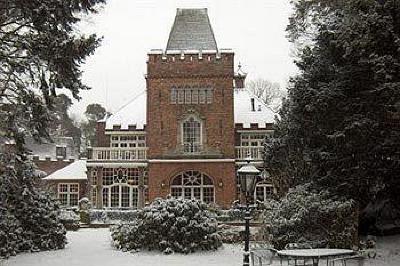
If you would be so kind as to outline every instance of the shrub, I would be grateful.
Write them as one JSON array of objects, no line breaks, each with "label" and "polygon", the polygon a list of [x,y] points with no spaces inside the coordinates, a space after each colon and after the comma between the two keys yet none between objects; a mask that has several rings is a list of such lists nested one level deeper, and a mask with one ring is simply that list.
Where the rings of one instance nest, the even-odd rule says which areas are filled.
[{"label": "shrub", "polygon": [[211,218],[205,204],[193,200],[177,199],[170,198],[168,199],[157,199],[150,205],[138,211],[137,219],[131,223],[127,224],[122,224],[111,227],[111,232],[114,246],[125,251],[146,248],[149,250],[156,250],[163,251],[166,255],[172,252],[189,253],[198,250],[215,250],[222,245],[219,234],[217,232],[217,224],[215,219]]},{"label": "shrub", "polygon": [[72,210],[68,210],[62,209],[64,210],[60,210],[59,217],[60,222],[62,223],[67,230],[73,230],[75,231],[79,229],[80,227],[80,216],[75,213],[76,212]]},{"label": "shrub", "polygon": [[299,243],[306,242],[312,244],[313,247],[321,247],[328,246],[334,248],[351,248],[357,241],[357,233],[358,216],[354,202],[350,200],[334,200],[330,198],[328,193],[324,192],[319,193],[315,193],[308,191],[307,186],[298,186],[287,194],[280,202],[273,201],[269,202],[270,207],[266,206],[265,217],[265,232],[271,234],[270,238],[275,248],[282,249],[288,243]]}]

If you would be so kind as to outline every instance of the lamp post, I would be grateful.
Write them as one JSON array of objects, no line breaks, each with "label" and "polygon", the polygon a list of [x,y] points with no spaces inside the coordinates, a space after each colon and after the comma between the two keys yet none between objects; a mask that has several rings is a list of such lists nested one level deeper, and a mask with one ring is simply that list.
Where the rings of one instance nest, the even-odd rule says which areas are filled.
[{"label": "lamp post", "polygon": [[249,247],[250,229],[251,209],[249,200],[253,196],[256,184],[257,178],[260,172],[254,165],[250,164],[250,158],[246,158],[247,164],[244,165],[237,171],[240,182],[240,187],[241,191],[245,197],[245,206],[241,207],[245,210],[244,216],[245,222],[245,243],[243,261],[243,266],[249,266]]}]

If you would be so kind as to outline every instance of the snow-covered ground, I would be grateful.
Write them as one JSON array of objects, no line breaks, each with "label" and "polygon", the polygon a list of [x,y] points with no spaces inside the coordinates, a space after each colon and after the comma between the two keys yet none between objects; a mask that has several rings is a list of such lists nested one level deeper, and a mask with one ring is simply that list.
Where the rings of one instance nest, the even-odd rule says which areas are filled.
[{"label": "snow-covered ground", "polygon": [[[157,266],[201,266],[205,265],[210,266],[227,266],[242,265],[242,245],[226,245],[218,251],[212,252],[201,252],[188,255],[175,254],[169,255],[164,255],[157,252],[139,252],[134,254],[113,249],[110,245],[110,234],[108,229],[82,229],[76,232],[68,232],[67,236],[69,243],[64,250],[53,251],[34,253],[20,254],[3,262],[0,261],[0,266],[88,266],[130,266],[134,265]],[[400,266],[400,236],[389,236],[391,237],[378,238],[377,244],[378,258],[365,261],[365,266]],[[280,265],[278,259],[273,265]],[[326,262],[321,262],[320,265],[326,265]],[[285,261],[282,265],[287,265]]]}]

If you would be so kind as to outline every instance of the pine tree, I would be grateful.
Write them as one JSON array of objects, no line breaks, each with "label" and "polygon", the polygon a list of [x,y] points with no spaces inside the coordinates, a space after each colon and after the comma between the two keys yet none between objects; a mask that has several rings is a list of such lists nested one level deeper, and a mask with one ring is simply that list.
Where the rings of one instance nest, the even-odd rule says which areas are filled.
[{"label": "pine tree", "polygon": [[295,12],[290,18],[290,23],[287,29],[291,40],[298,48],[298,57],[296,63],[300,71],[298,75],[292,78],[288,91],[288,98],[281,112],[281,117],[277,123],[278,144],[271,146],[272,168],[286,170],[286,178],[293,183],[312,183],[314,188],[331,191],[333,195],[354,199],[363,207],[380,194],[395,202],[400,202],[398,195],[400,167],[399,157],[400,145],[399,115],[400,111],[400,0],[355,0],[343,1],[301,0],[295,2]]},{"label": "pine tree", "polygon": [[52,107],[58,90],[70,91],[73,96],[78,99],[80,90],[90,89],[81,80],[80,64],[99,46],[100,40],[96,35],[85,36],[78,33],[75,26],[80,20],[82,14],[95,13],[97,7],[105,0],[69,0],[65,1],[51,0],[0,0],[0,161],[0,257],[7,257],[22,251],[32,251],[63,248],[65,244],[65,230],[57,219],[57,207],[49,196],[35,187],[35,172],[25,153],[24,142],[25,136],[32,136],[37,139],[48,136],[48,128],[52,118],[49,111]]}]

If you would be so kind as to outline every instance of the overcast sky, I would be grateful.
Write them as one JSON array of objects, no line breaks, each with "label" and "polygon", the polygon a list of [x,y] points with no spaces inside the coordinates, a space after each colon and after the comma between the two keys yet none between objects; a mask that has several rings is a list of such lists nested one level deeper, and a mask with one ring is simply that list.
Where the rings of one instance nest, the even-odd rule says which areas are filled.
[{"label": "overcast sky", "polygon": [[289,0],[138,0],[108,0],[102,11],[98,14],[92,17],[82,25],[82,31],[89,33],[94,32],[104,37],[102,44],[88,60],[82,68],[84,72],[83,79],[93,90],[81,93],[82,100],[74,103],[71,112],[76,115],[81,116],[89,103],[100,103],[113,113],[145,89],[146,59],[149,49],[165,49],[171,27],[173,23],[177,8],[208,8],[208,12],[216,39],[219,48],[232,48],[235,53],[235,65],[241,62],[243,70],[248,73],[248,79],[263,78],[280,83],[284,88],[289,76],[296,72],[291,55],[291,45],[285,37],[285,29],[291,9]]}]

